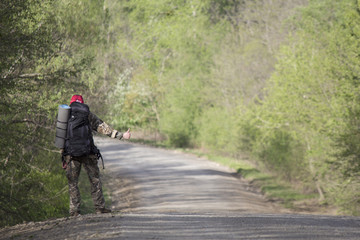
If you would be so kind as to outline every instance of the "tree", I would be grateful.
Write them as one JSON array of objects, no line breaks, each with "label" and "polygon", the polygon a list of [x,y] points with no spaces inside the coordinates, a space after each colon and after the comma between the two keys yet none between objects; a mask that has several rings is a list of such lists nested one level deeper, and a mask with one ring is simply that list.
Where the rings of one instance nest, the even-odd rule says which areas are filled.
[{"label": "tree", "polygon": [[[266,96],[259,106],[256,106],[246,119],[254,118],[251,125],[243,124],[255,138],[246,137],[251,144],[247,144],[257,156],[268,165],[285,167],[279,174],[286,172],[291,173],[288,178],[306,183],[314,184],[320,200],[326,200],[342,207],[344,211],[350,211],[354,214],[358,214],[358,197],[357,193],[358,181],[355,162],[357,151],[355,147],[357,114],[359,59],[357,55],[359,43],[357,25],[360,16],[355,2],[340,2],[325,0],[323,1],[312,1],[309,6],[303,9],[296,18],[296,29],[288,43],[282,47],[276,69],[266,87]],[[342,176],[341,171],[352,174]],[[306,179],[306,175],[312,176]]]},{"label": "tree", "polygon": [[[69,5],[63,1],[58,2],[48,1],[5,1],[0,2],[0,128],[0,144],[2,148],[0,155],[0,162],[1,184],[0,199],[1,225],[65,215],[67,211],[66,181],[60,166],[60,153],[53,148],[55,118],[58,104],[68,98],[70,89],[86,89],[90,84],[86,81],[77,81],[80,74],[92,73],[90,62],[94,57],[91,51],[81,52],[88,43],[92,42],[91,32],[100,33],[98,29],[93,27],[87,18],[86,9],[101,5],[101,0],[95,3],[91,1],[74,1]],[[85,34],[82,26],[91,27]],[[75,17],[74,24],[62,25],[71,22]],[[82,11],[80,15],[79,8],[70,5],[76,4]]]}]

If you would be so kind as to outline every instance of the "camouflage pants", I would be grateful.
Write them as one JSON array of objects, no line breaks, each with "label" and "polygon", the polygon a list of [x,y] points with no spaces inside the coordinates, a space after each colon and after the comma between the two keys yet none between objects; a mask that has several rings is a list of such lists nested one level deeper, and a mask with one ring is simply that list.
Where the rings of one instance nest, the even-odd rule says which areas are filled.
[{"label": "camouflage pants", "polygon": [[105,208],[105,202],[102,191],[102,186],[100,178],[100,172],[97,164],[97,159],[95,155],[89,155],[91,156],[77,157],[72,157],[70,161],[70,156],[66,156],[65,159],[68,164],[66,170],[66,175],[68,179],[70,200],[70,207],[69,212],[72,213],[79,212],[80,208],[80,204],[81,200],[80,193],[78,186],[78,181],[82,165],[83,165],[88,175],[90,181],[91,187],[91,193],[95,209]]}]

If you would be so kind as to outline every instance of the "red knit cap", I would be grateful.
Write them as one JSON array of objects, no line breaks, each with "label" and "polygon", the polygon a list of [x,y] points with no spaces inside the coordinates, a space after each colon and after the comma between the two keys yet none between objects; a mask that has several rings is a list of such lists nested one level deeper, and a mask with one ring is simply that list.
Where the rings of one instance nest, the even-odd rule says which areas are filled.
[{"label": "red knit cap", "polygon": [[73,95],[71,99],[70,104],[74,102],[77,102],[84,103],[83,98],[81,95]]}]

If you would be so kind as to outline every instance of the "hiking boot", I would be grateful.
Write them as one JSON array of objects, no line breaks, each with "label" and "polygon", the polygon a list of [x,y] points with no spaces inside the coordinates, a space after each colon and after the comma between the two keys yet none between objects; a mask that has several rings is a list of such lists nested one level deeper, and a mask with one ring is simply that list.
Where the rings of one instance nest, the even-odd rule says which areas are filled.
[{"label": "hiking boot", "polygon": [[70,216],[72,217],[76,217],[81,216],[80,212],[78,211],[74,212],[70,212]]},{"label": "hiking boot", "polygon": [[111,210],[107,208],[98,208],[100,209],[96,209],[96,214],[111,213]]}]

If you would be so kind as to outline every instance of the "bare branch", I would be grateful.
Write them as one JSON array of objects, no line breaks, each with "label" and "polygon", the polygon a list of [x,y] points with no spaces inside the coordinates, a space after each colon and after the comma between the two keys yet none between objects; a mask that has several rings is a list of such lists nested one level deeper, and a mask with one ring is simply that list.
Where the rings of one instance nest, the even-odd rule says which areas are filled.
[{"label": "bare branch", "polygon": [[32,73],[28,74],[22,74],[17,77],[19,78],[38,78],[43,76],[42,74],[38,73]]},{"label": "bare branch", "polygon": [[37,122],[33,121],[35,120],[28,119],[24,118],[26,119],[13,120],[9,123],[12,124],[25,123],[29,123],[42,128],[51,130],[54,129],[50,127],[43,124],[41,124]]}]

